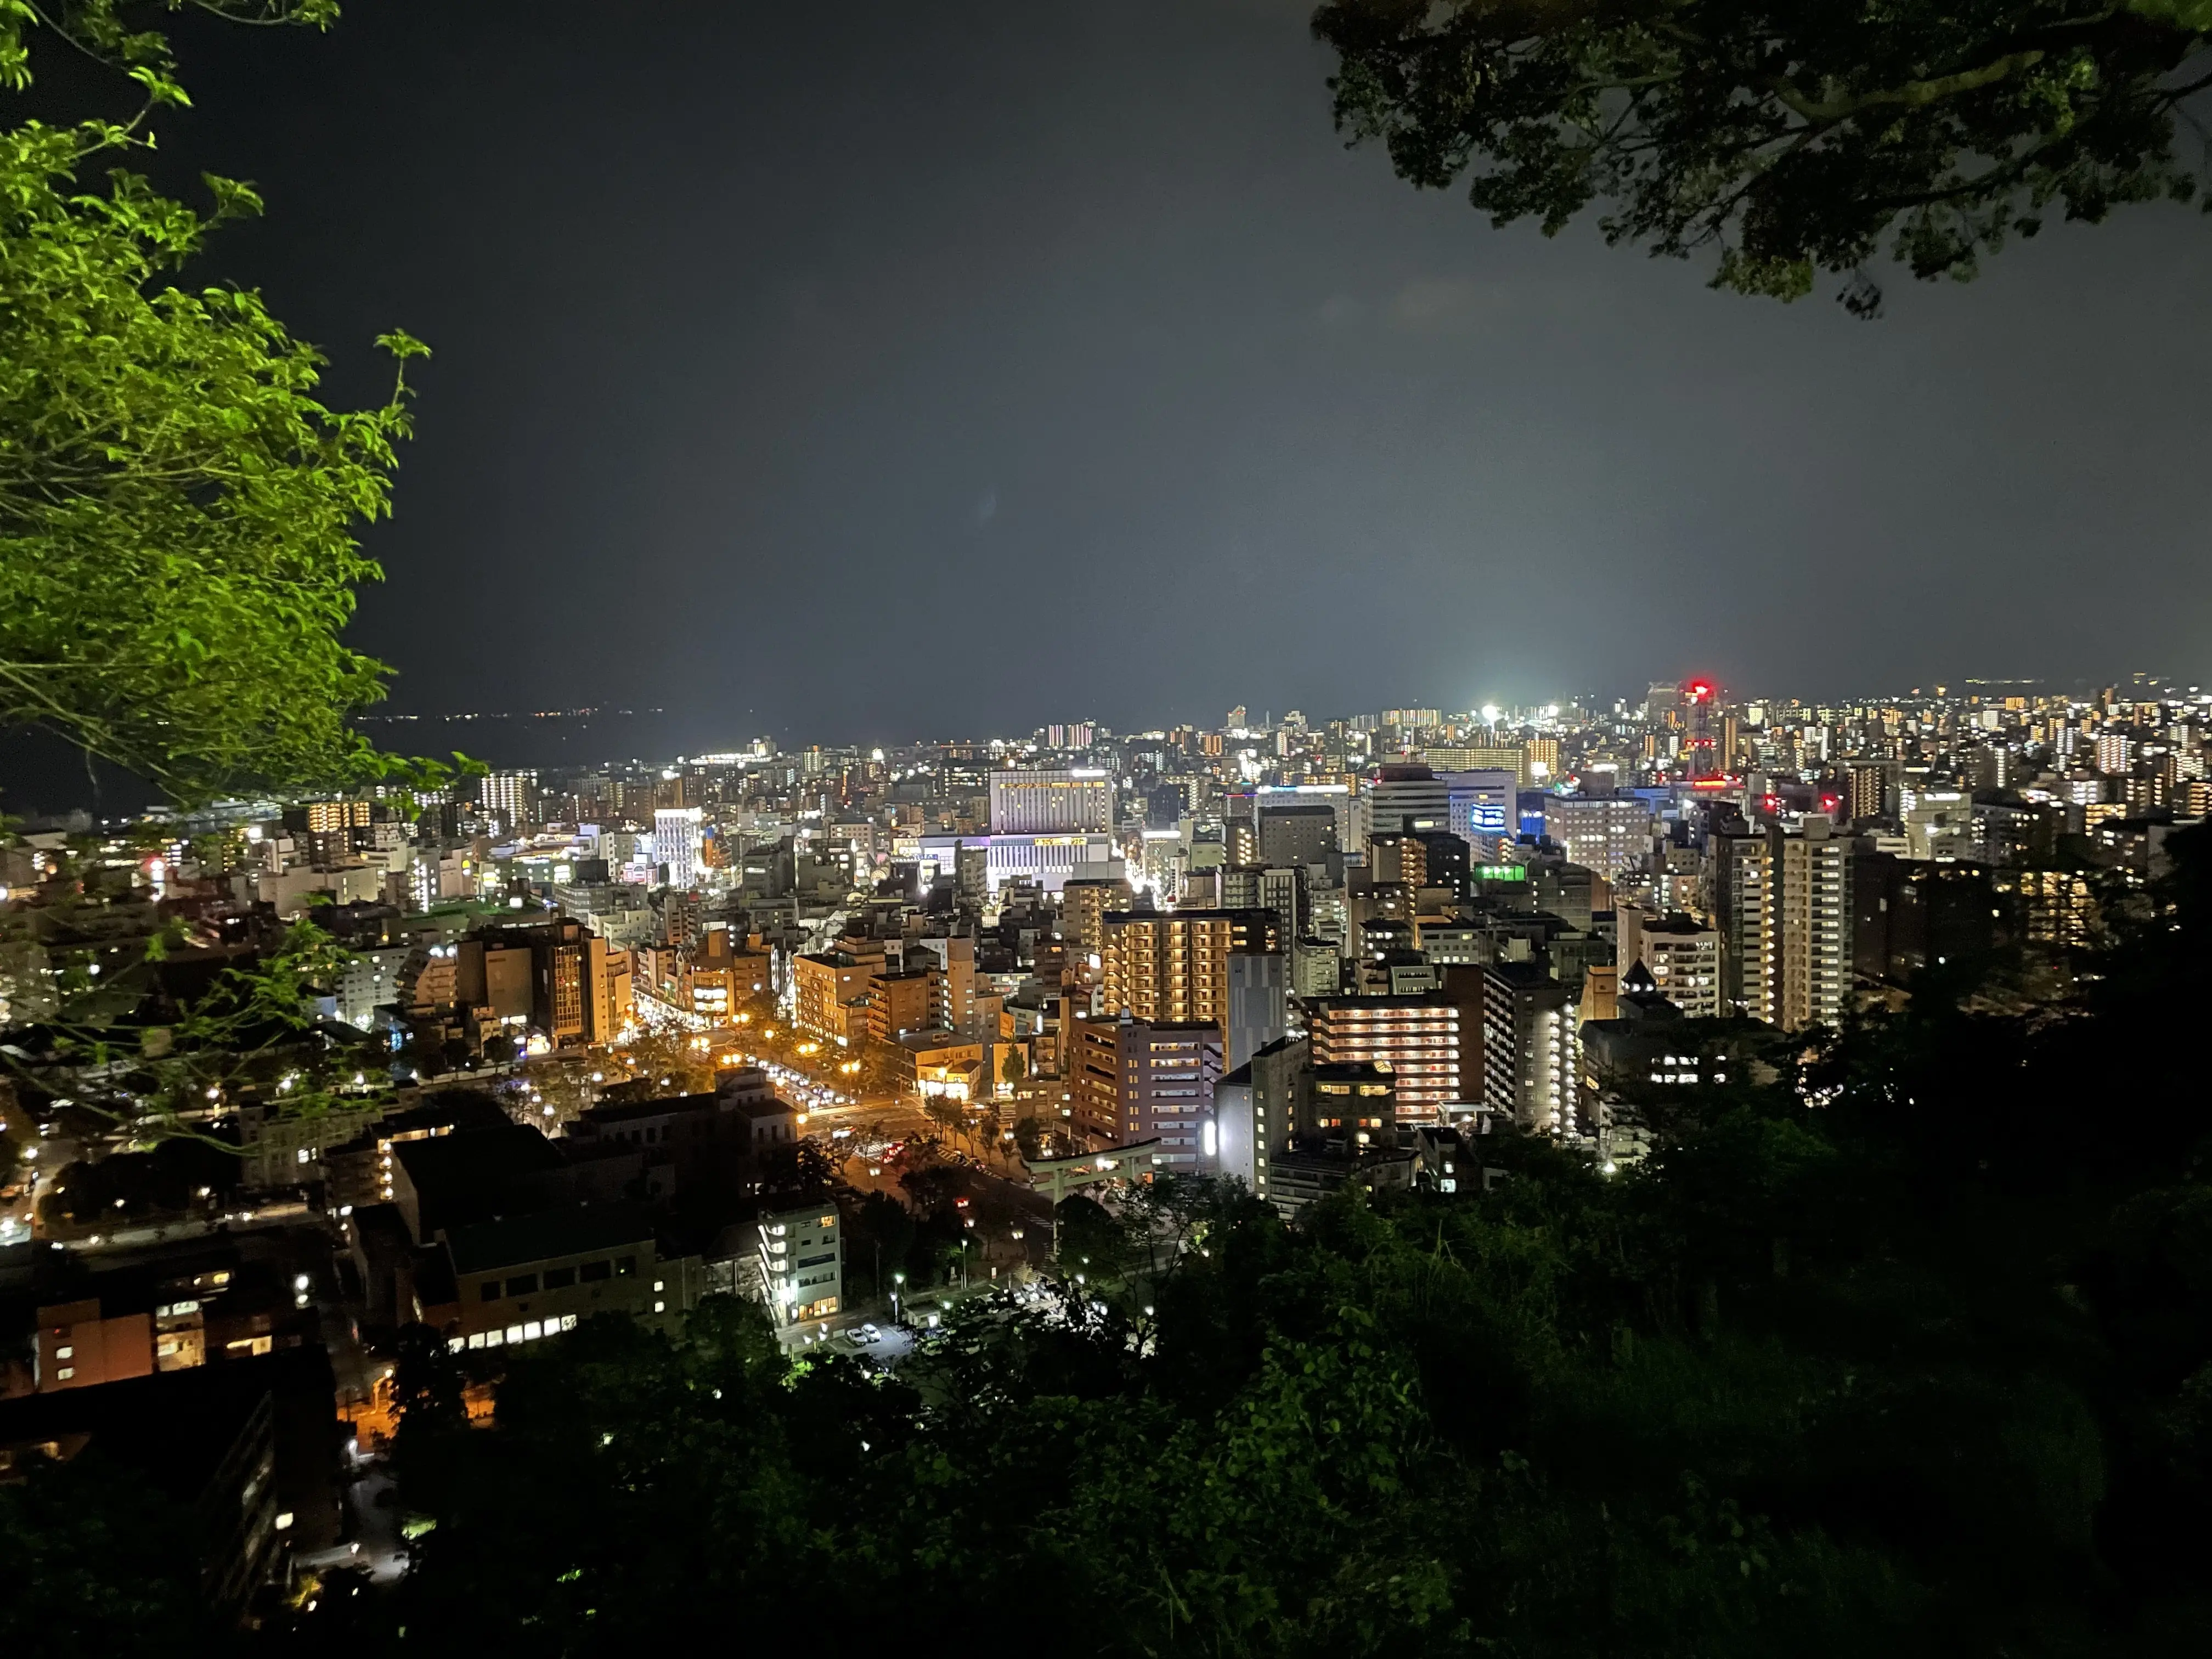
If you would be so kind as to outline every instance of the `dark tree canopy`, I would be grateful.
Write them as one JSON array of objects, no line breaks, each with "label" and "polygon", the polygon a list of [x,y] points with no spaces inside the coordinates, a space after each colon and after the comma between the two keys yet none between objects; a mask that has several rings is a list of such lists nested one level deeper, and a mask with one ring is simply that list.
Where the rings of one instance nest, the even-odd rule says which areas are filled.
[{"label": "dark tree canopy", "polygon": [[1501,225],[1532,216],[1552,235],[1593,203],[1604,202],[1603,234],[1668,255],[1713,254],[1714,286],[1791,300],[1810,292],[1819,271],[1845,274],[1844,303],[1871,315],[1881,296],[1865,266],[1891,253],[1920,277],[1968,277],[2012,235],[2033,235],[2050,212],[2094,222],[2124,203],[2197,198],[2202,169],[2177,149],[2177,125],[2200,158],[2206,134],[2184,100],[2212,84],[2212,0],[1829,0],[1818,5],[1749,0],[1324,0],[1314,29],[1341,58],[1333,87],[1340,129],[1385,144],[1401,177],[1437,189],[1470,174],[1469,199]]}]

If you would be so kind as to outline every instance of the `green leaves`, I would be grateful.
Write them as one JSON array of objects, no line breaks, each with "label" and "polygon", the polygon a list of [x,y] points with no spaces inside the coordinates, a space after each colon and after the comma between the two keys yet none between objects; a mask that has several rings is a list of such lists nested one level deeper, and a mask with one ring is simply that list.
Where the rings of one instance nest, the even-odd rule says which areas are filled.
[{"label": "green leaves", "polygon": [[[0,133],[0,724],[40,726],[152,781],[182,805],[226,793],[343,787],[385,780],[434,787],[451,769],[383,756],[347,724],[349,714],[384,697],[388,667],[340,642],[361,586],[382,575],[356,540],[362,526],[387,514],[398,447],[410,433],[404,364],[428,350],[403,332],[378,340],[402,368],[387,401],[369,410],[333,410],[314,396],[325,360],[270,314],[258,294],[218,286],[188,293],[164,279],[202,251],[209,226],[260,214],[264,204],[247,183],[207,176],[208,214],[162,197],[122,167],[87,189],[87,164],[150,145],[147,115],[187,103],[162,35],[125,28],[112,0],[74,0],[43,15],[21,0],[0,0],[0,83],[21,87],[29,77],[28,32],[42,22],[143,88],[148,102],[137,122],[55,127],[31,120]],[[242,21],[327,24],[337,12],[325,0],[212,0],[203,8]]]}]

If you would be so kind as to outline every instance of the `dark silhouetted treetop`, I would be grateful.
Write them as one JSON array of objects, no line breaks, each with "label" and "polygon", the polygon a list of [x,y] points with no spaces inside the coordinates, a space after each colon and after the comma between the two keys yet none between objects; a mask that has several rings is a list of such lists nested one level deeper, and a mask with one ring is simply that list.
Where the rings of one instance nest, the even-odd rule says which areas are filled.
[{"label": "dark silhouetted treetop", "polygon": [[1697,0],[1324,0],[1313,27],[1341,58],[1332,84],[1340,131],[1385,144],[1399,174],[1420,186],[1441,188],[1470,174],[1469,199],[1501,225],[1532,216],[1552,235],[1596,202],[1605,237],[1677,257],[1711,252],[1714,286],[1790,300],[1804,295],[1822,270],[1847,275],[1841,297],[1856,313],[1873,315],[1881,295],[1865,267],[1887,252],[1920,276],[1966,278],[2012,235],[2033,235],[2050,212],[2095,222],[2124,203],[2196,198],[2200,173],[2176,154],[2177,121],[2200,150],[2206,134],[2184,100],[2212,84],[2212,0],[1832,0],[1819,4]]}]

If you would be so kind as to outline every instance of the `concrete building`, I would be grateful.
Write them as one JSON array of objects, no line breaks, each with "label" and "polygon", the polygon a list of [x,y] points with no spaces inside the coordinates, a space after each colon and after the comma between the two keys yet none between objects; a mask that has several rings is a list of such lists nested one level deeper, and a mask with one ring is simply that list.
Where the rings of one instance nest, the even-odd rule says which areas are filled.
[{"label": "concrete building", "polygon": [[1231,957],[1237,954],[1279,952],[1282,934],[1272,911],[1224,909],[1106,915],[1102,923],[1101,1007],[1109,1016],[1127,1010],[1140,1019],[1212,1022],[1225,1029],[1231,1015]]},{"label": "concrete building", "polygon": [[757,1253],[772,1316],[780,1329],[835,1316],[842,1306],[842,1224],[836,1205],[826,1201],[817,1206],[763,1215],[757,1223]]},{"label": "concrete building", "polygon": [[1419,994],[1329,997],[1315,1000],[1308,1008],[1314,1065],[1374,1064],[1392,1075],[1398,1121],[1407,1123],[1438,1122],[1472,1109],[1480,1086],[1468,1062],[1479,1053],[1471,1013],[1447,992],[1438,991]]},{"label": "concrete building", "polygon": [[1159,1163],[1188,1173],[1212,1169],[1219,1152],[1213,1117],[1215,1089],[1223,1074],[1221,1031],[1213,1021],[1142,1021],[1125,1013],[1115,1018],[1078,1018],[1072,1048],[1072,1102],[1075,1129],[1097,1146],[1129,1145],[1156,1138],[1160,1143]]},{"label": "concrete building", "polygon": [[1339,850],[1337,810],[1328,803],[1261,804],[1258,812],[1257,862],[1268,866],[1303,866],[1326,863],[1329,854]]},{"label": "concrete building", "polygon": [[1580,1131],[1577,1110],[1577,1059],[1574,994],[1534,963],[1505,963],[1480,969],[1484,988],[1483,1060],[1485,1102],[1492,1111],[1536,1133],[1572,1137]]},{"label": "concrete building", "polygon": [[1114,785],[1110,775],[1098,769],[1000,770],[989,775],[990,829],[993,836],[1050,836],[1110,832],[1114,827]]},{"label": "concrete building", "polygon": [[672,1334],[705,1291],[704,1265],[696,1257],[663,1257],[651,1215],[638,1206],[576,1204],[453,1227],[442,1236],[453,1274],[456,1299],[449,1319],[438,1322],[453,1351],[520,1346],[575,1328],[583,1317],[619,1311]]},{"label": "concrete building", "polygon": [[1624,871],[1643,867],[1650,858],[1652,817],[1650,805],[1639,796],[1547,796],[1544,802],[1545,836],[1559,846],[1569,860],[1595,870],[1609,879]]}]

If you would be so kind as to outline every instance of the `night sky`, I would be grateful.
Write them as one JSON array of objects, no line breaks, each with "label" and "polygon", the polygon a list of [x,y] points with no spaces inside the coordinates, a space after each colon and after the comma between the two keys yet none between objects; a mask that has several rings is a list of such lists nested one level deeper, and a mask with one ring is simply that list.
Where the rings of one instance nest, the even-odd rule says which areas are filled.
[{"label": "night sky", "polygon": [[1888,316],[1869,325],[1823,299],[1790,307],[1706,292],[1703,270],[1604,246],[1595,228],[1494,230],[1456,194],[1419,193],[1331,131],[1325,53],[1309,39],[1303,0],[790,4],[353,0],[334,33],[186,28],[185,68],[198,110],[165,130],[175,156],[258,182],[270,216],[223,237],[210,271],[261,285],[293,327],[333,354],[337,396],[374,392],[373,334],[401,325],[433,343],[392,522],[371,538],[391,579],[367,601],[355,638],[399,668],[393,708],[415,711],[666,705],[696,746],[767,731],[830,742],[1010,731],[1088,714],[1121,727],[1297,706],[1313,714],[1640,687],[1696,670],[1765,695],[1884,691],[1959,676],[2212,675],[2204,500],[2212,418],[2212,224],[2181,208],[2143,208],[2008,251],[1971,287],[1891,283]]}]

